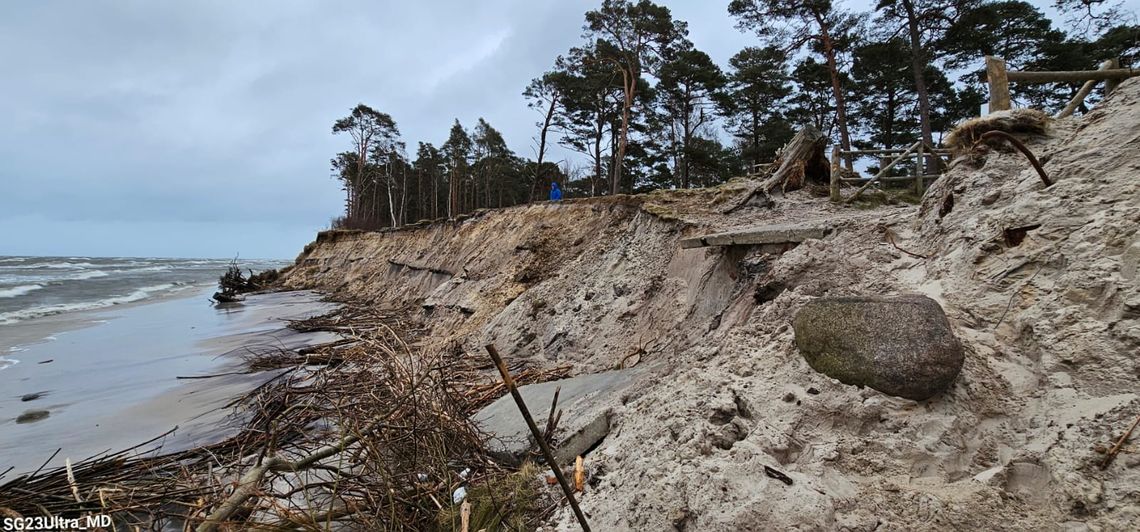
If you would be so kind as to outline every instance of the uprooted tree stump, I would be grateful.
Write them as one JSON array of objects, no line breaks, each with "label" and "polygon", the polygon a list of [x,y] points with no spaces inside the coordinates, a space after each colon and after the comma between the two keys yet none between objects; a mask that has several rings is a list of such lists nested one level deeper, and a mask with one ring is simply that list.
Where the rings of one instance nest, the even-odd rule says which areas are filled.
[{"label": "uprooted tree stump", "polygon": [[266,270],[255,275],[251,269],[249,277],[245,276],[235,260],[229,266],[226,271],[219,279],[219,291],[214,294],[212,299],[219,303],[226,303],[239,301],[243,299],[242,294],[257,291],[267,288],[279,279],[279,272],[274,269]]},{"label": "uprooted tree stump", "polygon": [[778,189],[783,192],[800,189],[805,183],[828,184],[830,179],[830,164],[824,153],[827,142],[827,137],[814,126],[806,125],[779,151],[774,164],[775,171],[757,186],[753,188],[725,212],[730,212],[746,204],[757,193],[770,194]]}]

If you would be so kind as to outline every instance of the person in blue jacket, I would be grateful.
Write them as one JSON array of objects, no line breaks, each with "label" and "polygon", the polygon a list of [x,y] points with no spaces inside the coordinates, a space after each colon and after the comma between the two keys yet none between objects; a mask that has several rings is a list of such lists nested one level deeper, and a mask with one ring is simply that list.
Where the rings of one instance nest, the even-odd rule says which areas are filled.
[{"label": "person in blue jacket", "polygon": [[549,198],[552,201],[558,201],[562,199],[562,192],[557,182],[552,182],[551,187]]}]

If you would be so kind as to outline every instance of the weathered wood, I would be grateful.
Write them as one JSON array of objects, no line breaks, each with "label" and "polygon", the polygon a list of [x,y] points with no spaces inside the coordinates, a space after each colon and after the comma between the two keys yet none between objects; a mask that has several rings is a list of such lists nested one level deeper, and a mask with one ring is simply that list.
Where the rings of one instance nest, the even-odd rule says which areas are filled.
[{"label": "weathered wood", "polygon": [[828,181],[827,175],[830,169],[823,154],[827,139],[819,130],[809,125],[802,128],[779,153],[776,160],[778,167],[774,174],[766,180],[761,187],[765,192],[772,192],[778,188],[784,191],[802,188],[804,181],[823,183]]},{"label": "weathered wood", "polygon": [[916,164],[914,178],[915,193],[920,196],[923,194],[925,189],[922,176],[924,175],[924,144],[920,141],[917,150]]},{"label": "weathered wood", "polygon": [[802,188],[805,179],[821,184],[828,182],[829,166],[823,152],[828,139],[815,127],[808,125],[801,129],[780,151],[774,164],[777,168],[771,176],[758,184],[753,186],[736,201],[721,212],[728,214],[745,205],[758,193],[770,193],[778,189],[785,191]]},{"label": "weathered wood", "polygon": [[1044,71],[1040,72],[1022,71],[1010,71],[1006,73],[1008,81],[1045,83],[1054,82],[1078,82],[1092,80],[1100,81],[1107,80],[1121,80],[1140,75],[1140,69],[1125,68],[1111,69],[1100,70],[1078,71]]},{"label": "weathered wood", "polygon": [[989,91],[990,95],[988,112],[991,113],[998,111],[1007,110],[1011,109],[1011,103],[1009,89],[1009,78],[1007,73],[1005,60],[992,56],[986,56],[985,59],[987,80],[989,85]]},{"label": "weathered wood", "polygon": [[731,231],[683,239],[679,242],[682,249],[715,246],[750,245],[774,245],[797,244],[805,240],[822,238],[830,232],[830,226],[821,224],[779,224],[757,226]]},{"label": "weathered wood", "polygon": [[[907,148],[895,148],[891,149],[858,150],[845,150],[841,151],[841,155],[887,155],[905,152]],[[926,151],[933,153],[949,154],[952,151],[947,148],[932,148],[928,145],[926,145]]]},{"label": "weathered wood", "polygon": [[[1115,79],[1106,80],[1105,91],[1105,97],[1109,96],[1116,88],[1120,84],[1121,80]],[[1109,65],[1107,69],[1118,69],[1121,67],[1119,58],[1116,58],[1108,60]]]},{"label": "weathered wood", "polygon": [[[1098,80],[1091,79],[1084,83],[1077,93],[1068,103],[1063,110],[1054,117],[1058,119],[1071,116],[1093,90],[1098,82]],[[1112,68],[1113,63],[1112,59],[1104,62],[1100,65],[1100,71],[1105,71]]]},{"label": "weathered wood", "polygon": [[874,183],[884,177],[889,170],[907,157],[921,146],[922,142],[920,141],[913,144],[902,154],[896,158],[883,168],[873,177],[850,197],[845,200],[845,204],[853,201],[863,193],[868,188]]},{"label": "weathered wood", "polygon": [[[915,176],[900,176],[898,177],[883,177],[878,179],[878,182],[885,183],[908,182],[913,183]],[[864,184],[869,181],[870,178],[841,178],[841,183]],[[922,176],[923,180],[933,180],[941,177],[941,174],[927,174]]]},{"label": "weathered wood", "polygon": [[840,158],[841,148],[837,145],[833,145],[832,150],[829,190],[830,201],[834,202],[838,202],[842,199],[840,191],[841,175]]}]

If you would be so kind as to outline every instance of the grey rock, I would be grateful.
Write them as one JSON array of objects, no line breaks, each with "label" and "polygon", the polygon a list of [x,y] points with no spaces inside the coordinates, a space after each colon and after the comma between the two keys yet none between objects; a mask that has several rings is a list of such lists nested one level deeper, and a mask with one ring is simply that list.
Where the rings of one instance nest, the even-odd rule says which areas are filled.
[{"label": "grey rock", "polygon": [[[554,453],[557,461],[563,464],[588,451],[607,435],[609,428],[608,410],[616,403],[621,392],[633,382],[634,370],[621,370],[594,374],[589,374],[561,380],[523,386],[518,390],[539,429],[544,431],[555,391],[560,387],[558,407],[563,412],[554,435],[555,443]],[[487,448],[492,457],[509,464],[519,464],[530,451],[537,448],[537,444],[512,398],[508,393],[473,415],[474,422],[488,437]]]},{"label": "grey rock", "polygon": [[49,411],[45,410],[28,410],[21,414],[16,419],[16,423],[21,424],[35,422],[49,417]]},{"label": "grey rock", "polygon": [[960,371],[964,360],[963,348],[951,330],[949,322],[938,303],[920,294],[899,296],[835,297],[819,298],[805,305],[796,315],[793,322],[796,346],[813,369],[849,385],[866,386],[887,394],[915,400],[925,400],[948,388]]}]

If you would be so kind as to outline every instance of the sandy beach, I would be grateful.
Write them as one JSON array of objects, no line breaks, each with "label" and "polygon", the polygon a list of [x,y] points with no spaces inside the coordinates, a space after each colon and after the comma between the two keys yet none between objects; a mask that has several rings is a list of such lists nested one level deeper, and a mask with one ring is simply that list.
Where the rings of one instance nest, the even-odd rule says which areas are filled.
[{"label": "sandy beach", "polygon": [[284,292],[249,296],[245,302],[213,307],[206,302],[211,290],[196,290],[150,302],[97,311],[62,314],[5,326],[0,337],[0,351],[19,361],[0,372],[0,473],[11,468],[6,477],[34,470],[56,452],[48,467],[134,446],[169,432],[167,436],[144,448],[174,451],[226,437],[230,410],[224,406],[241,394],[275,376],[277,372],[243,373],[240,355],[251,350],[290,349],[330,340],[330,333],[301,334],[284,328],[287,321],[322,314],[335,307],[312,292]]}]

